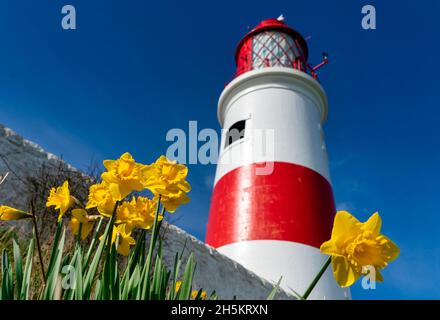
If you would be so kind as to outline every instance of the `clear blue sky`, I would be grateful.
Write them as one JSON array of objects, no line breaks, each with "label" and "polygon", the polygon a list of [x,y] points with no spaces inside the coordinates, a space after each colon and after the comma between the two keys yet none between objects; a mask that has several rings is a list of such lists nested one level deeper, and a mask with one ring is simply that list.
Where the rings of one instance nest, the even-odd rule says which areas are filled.
[{"label": "clear blue sky", "polygon": [[[0,122],[82,169],[92,161],[116,157],[128,150],[141,162],[151,162],[171,144],[164,139],[169,128],[187,128],[189,120],[197,120],[199,128],[219,128],[216,117],[217,100],[225,83],[231,79],[234,71],[233,56],[236,44],[247,31],[263,19],[284,14],[288,23],[310,39],[311,62],[319,62],[323,51],[328,51],[332,62],[321,71],[321,81],[329,96],[329,119],[325,126],[332,178],[338,208],[351,210],[362,221],[378,209],[384,219],[383,231],[401,247],[401,256],[384,271],[385,282],[372,291],[364,291],[358,283],[352,287],[353,298],[440,298],[440,256],[439,205],[440,157],[438,120],[440,115],[439,62],[440,1],[411,1],[203,1],[199,2],[181,1],[48,1],[1,0],[0,5]],[[191,165],[189,179],[193,187],[190,204],[181,210],[178,225],[203,240],[208,214],[215,166]],[[60,28],[61,7],[66,4],[76,5],[78,30],[66,32]],[[361,6],[374,3],[377,10],[377,30],[367,32],[361,28]]]}]

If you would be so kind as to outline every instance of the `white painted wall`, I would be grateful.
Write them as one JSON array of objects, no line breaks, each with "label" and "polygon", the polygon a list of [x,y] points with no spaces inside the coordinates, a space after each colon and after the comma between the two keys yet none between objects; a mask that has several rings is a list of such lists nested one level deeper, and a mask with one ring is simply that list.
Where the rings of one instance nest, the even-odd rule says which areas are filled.
[{"label": "white painted wall", "polygon": [[[306,74],[293,69],[285,68],[266,68],[245,73],[230,83],[224,90],[219,100],[218,109],[218,117],[223,129],[219,163],[217,167],[215,183],[230,171],[247,164],[272,161],[292,163],[304,166],[317,172],[330,181],[327,152],[325,145],[322,124],[325,120],[327,115],[327,99],[324,91],[317,81]],[[241,120],[246,120],[245,138],[225,148],[225,142],[227,131],[233,124]],[[267,139],[271,144],[266,147],[266,153],[258,144],[255,135],[259,134],[255,129],[267,131],[273,130],[273,139]]]}]

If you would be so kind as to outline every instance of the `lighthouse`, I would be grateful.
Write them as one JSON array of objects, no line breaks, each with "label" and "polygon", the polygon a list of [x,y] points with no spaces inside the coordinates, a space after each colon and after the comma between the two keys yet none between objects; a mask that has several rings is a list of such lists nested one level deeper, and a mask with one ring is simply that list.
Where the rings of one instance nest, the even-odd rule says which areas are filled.
[{"label": "lighthouse", "polygon": [[[301,35],[278,18],[264,20],[242,38],[237,47],[235,58],[237,68],[235,77],[224,89],[219,99],[217,114],[222,130],[222,136],[206,236],[207,243],[261,277],[275,283],[281,278],[280,285],[285,291],[303,293],[327,259],[318,249],[322,243],[330,238],[335,212],[335,208],[323,130],[323,124],[327,119],[328,105],[326,94],[317,78],[316,71],[328,61],[326,55],[321,63],[313,67],[308,62],[308,45]],[[330,267],[310,295],[310,299],[347,299],[350,294],[347,289],[342,289],[336,284]],[[263,148],[266,152],[254,152]]]}]

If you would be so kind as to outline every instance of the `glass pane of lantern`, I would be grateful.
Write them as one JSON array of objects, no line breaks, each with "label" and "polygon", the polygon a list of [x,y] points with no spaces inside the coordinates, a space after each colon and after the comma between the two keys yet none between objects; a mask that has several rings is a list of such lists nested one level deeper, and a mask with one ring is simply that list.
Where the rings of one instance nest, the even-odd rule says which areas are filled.
[{"label": "glass pane of lantern", "polygon": [[254,36],[252,41],[253,69],[258,69],[266,67],[277,66],[292,67],[294,59],[299,56],[299,52],[293,39],[288,35],[280,32],[272,31],[266,31],[258,34]]}]

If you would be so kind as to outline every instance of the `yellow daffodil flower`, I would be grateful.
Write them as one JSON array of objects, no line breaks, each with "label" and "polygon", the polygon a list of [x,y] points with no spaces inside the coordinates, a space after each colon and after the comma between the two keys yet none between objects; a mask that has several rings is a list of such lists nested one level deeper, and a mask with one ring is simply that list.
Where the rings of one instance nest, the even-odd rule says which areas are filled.
[{"label": "yellow daffodil flower", "polygon": [[166,193],[168,188],[172,186],[176,189],[180,190],[184,192],[189,192],[191,188],[188,182],[185,180],[188,172],[188,168],[185,165],[179,164],[175,161],[170,161],[167,157],[162,155],[156,161],[156,162],[146,167],[146,176],[145,187],[152,191],[155,195],[160,194]]},{"label": "yellow daffodil flower", "polygon": [[175,161],[171,161],[164,156],[161,156],[156,162],[148,166],[146,173],[145,187],[152,191],[156,198],[160,195],[161,197],[161,201],[167,211],[174,212],[177,208],[177,207],[190,201],[189,197],[185,194],[191,190],[191,186],[186,180],[188,169],[185,165],[179,164]]},{"label": "yellow daffodil flower", "polygon": [[89,216],[86,210],[82,209],[73,209],[72,212],[72,216],[69,226],[71,230],[74,235],[78,235],[80,227],[81,223],[82,224],[81,229],[81,238],[84,240],[89,234],[92,231],[94,223],[98,218],[99,220],[99,216]]},{"label": "yellow daffodil flower", "polygon": [[[144,229],[150,229],[153,224],[157,205],[157,201],[144,197],[139,196],[138,198],[133,197],[131,201],[125,201],[118,207],[117,212],[116,223],[125,223],[133,227],[136,227]],[[160,221],[163,217],[158,217]]]},{"label": "yellow daffodil flower", "polygon": [[33,217],[32,216],[32,215],[28,213],[8,206],[4,205],[0,206],[0,220],[6,221],[9,220],[19,220],[29,218]]},{"label": "yellow daffodil flower", "polygon": [[399,248],[388,238],[380,233],[382,221],[378,213],[373,214],[364,224],[360,222],[348,212],[341,211],[336,214],[331,239],[321,245],[320,251],[331,256],[333,273],[338,284],[342,287],[347,287],[352,285],[361,275],[363,266],[373,266],[376,271],[376,281],[384,281],[379,270],[385,267],[399,255]]},{"label": "yellow daffodil flower", "polygon": [[[182,283],[181,281],[177,281],[175,285],[175,292],[178,292],[180,290]],[[197,297],[198,293],[198,291],[197,290],[193,290],[191,293],[191,298],[194,299]],[[206,299],[207,293],[203,289],[200,295],[200,299]]]},{"label": "yellow daffodil flower", "polygon": [[[193,290],[191,294],[191,298],[194,299],[196,299],[197,295],[198,295],[198,291],[197,290]],[[201,294],[200,295],[200,299],[204,299],[202,300],[206,299],[207,294],[206,291],[202,290]]]},{"label": "yellow daffodil flower", "polygon": [[46,207],[54,206],[56,210],[60,211],[58,218],[59,222],[67,210],[68,210],[73,206],[76,201],[76,199],[72,196],[70,194],[68,181],[65,181],[61,187],[53,188],[50,190],[50,194],[47,200]]},{"label": "yellow daffodil flower", "polygon": [[109,184],[109,189],[113,194],[113,198],[119,201],[123,199],[133,191],[140,191],[144,189],[144,178],[146,169],[144,165],[135,162],[131,154],[127,152],[122,155],[118,160],[105,160],[103,163],[107,170],[107,172],[102,173],[102,179]]},{"label": "yellow daffodil flower", "polygon": [[[134,245],[136,243],[134,239],[134,238],[131,237],[131,228],[129,227],[125,224],[121,224],[121,225],[113,227],[111,241],[112,244],[116,242],[116,248],[118,253],[125,256],[128,256],[130,248],[130,246]],[[101,235],[100,240],[102,240],[102,236]]]},{"label": "yellow daffodil flower", "polygon": [[111,217],[113,212],[116,201],[113,197],[109,187],[109,184],[105,182],[101,182],[103,183],[91,185],[89,189],[88,202],[85,209],[88,209],[96,207],[100,214],[106,217]]},{"label": "yellow daffodil flower", "polygon": [[173,213],[180,205],[188,203],[190,199],[186,194],[185,192],[179,189],[175,186],[169,186],[166,193],[162,194],[161,197],[161,202],[167,211]]}]

